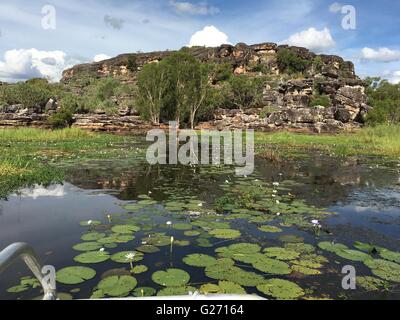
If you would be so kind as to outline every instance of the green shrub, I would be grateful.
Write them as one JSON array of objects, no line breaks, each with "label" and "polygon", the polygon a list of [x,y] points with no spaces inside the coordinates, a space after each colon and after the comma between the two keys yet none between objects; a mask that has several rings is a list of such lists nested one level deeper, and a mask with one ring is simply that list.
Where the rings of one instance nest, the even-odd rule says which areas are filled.
[{"label": "green shrub", "polygon": [[137,59],[136,55],[130,55],[127,60],[127,69],[131,71],[132,72],[136,72],[138,68]]},{"label": "green shrub", "polygon": [[373,125],[384,123],[388,123],[395,124],[400,123],[400,84],[390,84],[387,80],[383,80],[379,78],[367,78],[366,81],[368,85],[367,90],[368,102],[374,109],[370,111],[367,115],[366,119],[368,124]]},{"label": "green shrub", "polygon": [[62,110],[52,115],[48,118],[48,122],[50,126],[54,129],[66,128],[67,127],[71,126],[73,122],[73,113],[67,110]]},{"label": "green shrub", "polygon": [[280,71],[289,73],[290,74],[298,73],[302,73],[306,70],[310,63],[309,61],[298,56],[297,54],[292,51],[288,49],[284,48],[284,49],[279,50],[277,56],[277,63],[280,70]]},{"label": "green shrub", "polygon": [[231,103],[235,106],[242,110],[258,106],[261,100],[262,96],[262,86],[264,82],[264,79],[258,78],[251,78],[245,75],[241,75],[232,77],[229,82],[230,86],[231,96]]},{"label": "green shrub", "polygon": [[59,89],[57,85],[52,85],[48,83],[46,79],[32,79],[24,83],[20,83],[9,85],[5,85],[0,87],[0,100],[3,105],[21,104],[26,107],[44,106],[50,98],[54,98],[59,93]]},{"label": "green shrub", "polygon": [[320,106],[329,107],[331,104],[331,100],[329,96],[325,95],[313,95],[310,100],[310,107]]}]

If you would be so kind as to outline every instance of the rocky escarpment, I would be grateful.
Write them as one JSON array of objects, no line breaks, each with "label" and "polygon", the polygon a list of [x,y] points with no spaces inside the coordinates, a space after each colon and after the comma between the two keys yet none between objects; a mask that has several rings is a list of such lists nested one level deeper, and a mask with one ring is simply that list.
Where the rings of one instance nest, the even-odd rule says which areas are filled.
[{"label": "rocky escarpment", "polygon": [[[216,110],[214,119],[206,123],[200,123],[199,127],[219,128],[253,128],[261,130],[271,130],[283,128],[312,130],[317,132],[345,130],[359,127],[364,121],[365,115],[369,110],[363,81],[356,76],[352,62],[344,61],[341,57],[329,55],[317,55],[304,48],[283,46],[272,43],[249,45],[241,43],[234,46],[226,44],[216,48],[194,47],[187,50],[200,61],[210,63],[229,64],[235,75],[245,74],[256,77],[262,76],[266,79],[263,88],[261,103],[258,108],[249,110],[221,109]],[[137,75],[145,64],[158,62],[170,55],[172,51],[146,53],[124,54],[111,59],[95,63],[79,65],[65,71],[61,82],[71,91],[80,94],[84,88],[86,78],[114,77],[123,83],[135,84]],[[131,130],[146,128],[150,125],[142,120],[135,110],[123,104],[125,97],[115,97],[118,112],[110,117],[101,111],[94,114],[76,114],[74,126],[97,130]],[[0,125],[38,125],[57,108],[56,102],[51,101],[52,106],[35,110],[23,108],[23,106],[13,106],[0,112]],[[302,74],[289,75],[283,71],[277,58],[282,50],[288,51],[307,62]],[[329,97],[329,104],[319,105],[312,102],[316,94]]]}]

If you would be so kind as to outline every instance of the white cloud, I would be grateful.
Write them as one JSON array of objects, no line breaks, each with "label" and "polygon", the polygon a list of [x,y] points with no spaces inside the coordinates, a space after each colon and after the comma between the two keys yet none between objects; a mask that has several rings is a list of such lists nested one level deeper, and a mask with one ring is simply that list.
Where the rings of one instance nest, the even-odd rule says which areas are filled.
[{"label": "white cloud", "polygon": [[95,62],[99,62],[105,60],[112,58],[111,57],[105,54],[98,54],[94,56],[93,61]]},{"label": "white cloud", "polygon": [[41,77],[46,78],[53,82],[59,81],[63,70],[73,65],[67,62],[67,58],[65,53],[61,51],[41,51],[33,48],[31,49],[15,49],[6,51],[4,55],[4,61],[0,61],[0,81],[11,82],[21,81],[36,77]]},{"label": "white cloud", "polygon": [[214,26],[206,26],[201,30],[194,33],[191,37],[189,46],[191,47],[194,46],[198,46],[215,47],[219,46],[223,44],[229,44],[228,36],[224,33],[219,30]]},{"label": "white cloud", "polygon": [[393,83],[394,84],[399,84],[400,82],[400,71],[393,71],[395,72],[391,72],[391,73],[388,77],[389,82]]},{"label": "white cloud", "polygon": [[172,0],[168,3],[174,8],[176,12],[194,15],[214,15],[219,13],[220,9],[214,6],[208,5],[207,2],[201,2],[197,4],[193,4],[189,2],[181,2],[173,0]]},{"label": "white cloud", "polygon": [[329,8],[329,11],[333,13],[337,13],[340,12],[343,6],[341,3],[335,2],[331,4]]},{"label": "white cloud", "polygon": [[289,37],[289,39],[285,40],[284,43],[294,46],[304,47],[309,49],[318,53],[324,51],[334,48],[336,44],[332,37],[329,29],[325,28],[320,31],[314,28],[310,28],[308,29],[294,34]]},{"label": "white cloud", "polygon": [[57,185],[46,188],[40,185],[36,185],[34,188],[30,188],[24,189],[21,192],[21,197],[25,198],[29,198],[36,199],[42,197],[62,197],[66,195],[67,193],[64,189],[64,185]]},{"label": "white cloud", "polygon": [[365,47],[367,48],[362,49],[362,58],[366,60],[368,60],[380,62],[389,62],[400,61],[400,51],[394,50],[389,49],[384,47],[377,50],[375,50],[371,48]]}]

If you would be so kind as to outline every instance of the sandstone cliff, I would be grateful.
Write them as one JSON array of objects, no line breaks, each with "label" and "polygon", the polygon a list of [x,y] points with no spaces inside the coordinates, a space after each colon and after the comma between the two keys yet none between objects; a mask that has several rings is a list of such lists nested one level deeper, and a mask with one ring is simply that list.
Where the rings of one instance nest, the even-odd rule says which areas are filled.
[{"label": "sandstone cliff", "polygon": [[[352,129],[362,124],[366,113],[369,109],[364,91],[364,83],[356,76],[353,63],[331,55],[317,55],[304,48],[283,46],[272,43],[249,45],[241,43],[234,46],[226,44],[216,48],[194,47],[188,49],[191,54],[203,62],[225,63],[230,65],[234,74],[247,74],[255,77],[263,75],[267,78],[263,90],[263,99],[259,108],[245,111],[226,109],[217,110],[213,121],[199,124],[199,127],[218,128],[254,128],[262,130],[270,130],[284,128],[313,130],[319,132]],[[125,83],[135,83],[137,76],[144,64],[158,62],[170,55],[171,51],[130,54],[124,54],[111,59],[95,63],[78,65],[64,71],[61,82],[74,92],[80,93],[85,84],[78,80],[85,77],[113,77]],[[149,127],[133,110],[121,108],[119,114],[111,117],[103,114],[93,115],[76,115],[74,126],[102,130],[130,130]],[[302,59],[309,61],[303,75],[290,76],[280,70],[277,57],[280,50],[288,50]],[[46,116],[41,112],[30,114],[33,118],[29,121],[29,112],[19,105],[13,112],[7,111],[0,112],[0,125],[11,124],[13,120],[18,124],[39,124]],[[317,90],[320,94],[330,97],[330,104],[323,106],[315,105],[310,107],[310,101]],[[116,97],[117,105],[124,97]]]}]

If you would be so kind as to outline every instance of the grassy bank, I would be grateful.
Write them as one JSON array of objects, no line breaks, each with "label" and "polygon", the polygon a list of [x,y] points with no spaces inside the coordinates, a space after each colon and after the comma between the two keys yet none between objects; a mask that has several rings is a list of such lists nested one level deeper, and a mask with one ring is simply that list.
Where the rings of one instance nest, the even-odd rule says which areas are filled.
[{"label": "grassy bank", "polygon": [[395,157],[400,157],[400,126],[390,125],[384,125],[380,126],[365,128],[355,133],[345,133],[334,135],[322,135],[300,134],[287,132],[267,133],[255,133],[255,139],[256,150],[259,155],[269,158],[296,157],[306,156],[313,151],[317,151],[334,156],[344,157],[351,156],[368,156]]},{"label": "grassy bank", "polygon": [[40,129],[26,128],[19,129],[0,129],[0,199],[6,196],[10,193],[22,187],[33,185],[37,183],[47,184],[63,180],[63,172],[52,165],[64,160],[74,160],[81,161],[82,159],[108,157],[116,155],[121,151],[121,145],[125,143],[126,139],[122,137],[108,134],[102,134],[89,132],[77,129],[67,129],[52,131]]}]

